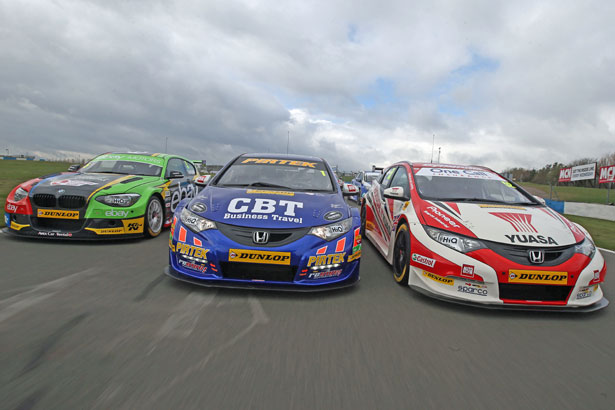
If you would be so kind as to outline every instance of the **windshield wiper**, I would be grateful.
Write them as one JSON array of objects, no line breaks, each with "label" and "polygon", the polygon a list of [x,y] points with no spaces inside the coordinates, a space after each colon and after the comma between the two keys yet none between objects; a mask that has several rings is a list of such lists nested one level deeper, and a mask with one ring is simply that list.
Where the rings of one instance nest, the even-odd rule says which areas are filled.
[{"label": "windshield wiper", "polygon": [[280,188],[285,189],[292,190],[292,188],[286,186],[268,183],[266,182],[252,182],[254,183],[250,183],[248,186],[267,187]]}]

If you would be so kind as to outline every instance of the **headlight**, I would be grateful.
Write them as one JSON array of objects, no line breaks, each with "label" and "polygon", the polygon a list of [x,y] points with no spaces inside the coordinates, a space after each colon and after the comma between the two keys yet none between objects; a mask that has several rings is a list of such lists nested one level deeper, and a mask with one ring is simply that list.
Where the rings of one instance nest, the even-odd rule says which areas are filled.
[{"label": "headlight", "polygon": [[436,241],[450,248],[462,253],[466,253],[487,247],[480,241],[455,234],[450,232],[437,229],[428,226],[424,226],[424,228],[430,237]]},{"label": "headlight", "polygon": [[184,208],[180,214],[180,219],[182,223],[195,232],[199,232],[211,229],[217,229],[215,222],[209,220],[205,218],[199,216]]},{"label": "headlight", "polygon": [[352,217],[347,219],[330,224],[311,228],[308,234],[316,236],[327,241],[332,240],[350,231],[352,227]]},{"label": "headlight", "polygon": [[28,196],[28,192],[22,188],[20,186],[15,192],[14,197],[14,201],[20,201]]},{"label": "headlight", "polygon": [[576,245],[575,246],[575,253],[578,253],[583,254],[587,256],[591,259],[594,255],[596,251],[595,245],[594,245],[592,241],[587,238],[585,238],[582,242]]},{"label": "headlight", "polygon": [[141,195],[133,193],[125,194],[106,195],[97,197],[96,200],[100,202],[109,206],[116,207],[126,207],[134,205],[139,199]]}]

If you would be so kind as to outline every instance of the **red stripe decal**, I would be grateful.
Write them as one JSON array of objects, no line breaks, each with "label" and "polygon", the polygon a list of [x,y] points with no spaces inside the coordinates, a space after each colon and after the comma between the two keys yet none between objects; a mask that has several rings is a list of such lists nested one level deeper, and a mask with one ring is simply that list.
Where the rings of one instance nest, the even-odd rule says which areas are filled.
[{"label": "red stripe decal", "polygon": [[202,246],[202,241],[195,237],[193,237],[193,242],[195,246]]},{"label": "red stripe decal", "polygon": [[336,252],[342,252],[344,249],[346,241],[346,238],[339,239],[336,245]]},{"label": "red stripe decal", "polygon": [[186,237],[187,233],[186,229],[182,226],[181,228],[180,226],[179,238],[177,239],[181,242],[185,242],[186,241]]},{"label": "red stripe decal", "polygon": [[316,253],[317,255],[321,255],[326,253],[327,249],[327,246],[326,246],[319,248]]}]

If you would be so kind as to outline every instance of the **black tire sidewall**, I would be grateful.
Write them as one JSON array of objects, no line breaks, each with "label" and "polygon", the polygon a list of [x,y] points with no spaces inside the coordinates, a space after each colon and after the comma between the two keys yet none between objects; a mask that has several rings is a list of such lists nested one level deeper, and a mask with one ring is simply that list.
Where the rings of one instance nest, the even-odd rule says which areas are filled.
[{"label": "black tire sidewall", "polygon": [[[395,242],[393,250],[393,264],[394,278],[397,283],[401,285],[408,285],[410,266],[409,267],[410,255],[410,238],[408,225],[406,223],[402,223],[399,227],[396,234],[395,238]],[[402,268],[403,272],[399,272],[396,266],[397,264],[396,260],[399,249],[399,241],[400,235],[404,235],[406,239],[405,254],[406,252],[405,262]]]}]

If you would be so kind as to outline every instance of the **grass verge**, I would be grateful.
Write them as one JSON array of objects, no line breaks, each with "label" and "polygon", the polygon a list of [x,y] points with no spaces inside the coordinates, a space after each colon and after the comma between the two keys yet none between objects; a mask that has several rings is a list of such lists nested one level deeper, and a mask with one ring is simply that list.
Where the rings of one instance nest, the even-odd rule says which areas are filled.
[{"label": "grass verge", "polygon": [[596,245],[603,248],[615,251],[615,222],[605,220],[586,217],[571,215],[565,215],[566,218],[581,225],[590,232]]},{"label": "grass verge", "polygon": [[[554,193],[552,199],[562,201],[607,204],[607,195],[608,189],[604,188],[600,189],[596,188],[565,186],[554,186],[553,189]],[[548,199],[550,189],[549,185],[530,183],[524,183],[519,184],[522,186],[543,191],[546,193],[546,198]],[[611,202],[615,202],[615,188],[611,189],[609,201]]]}]

